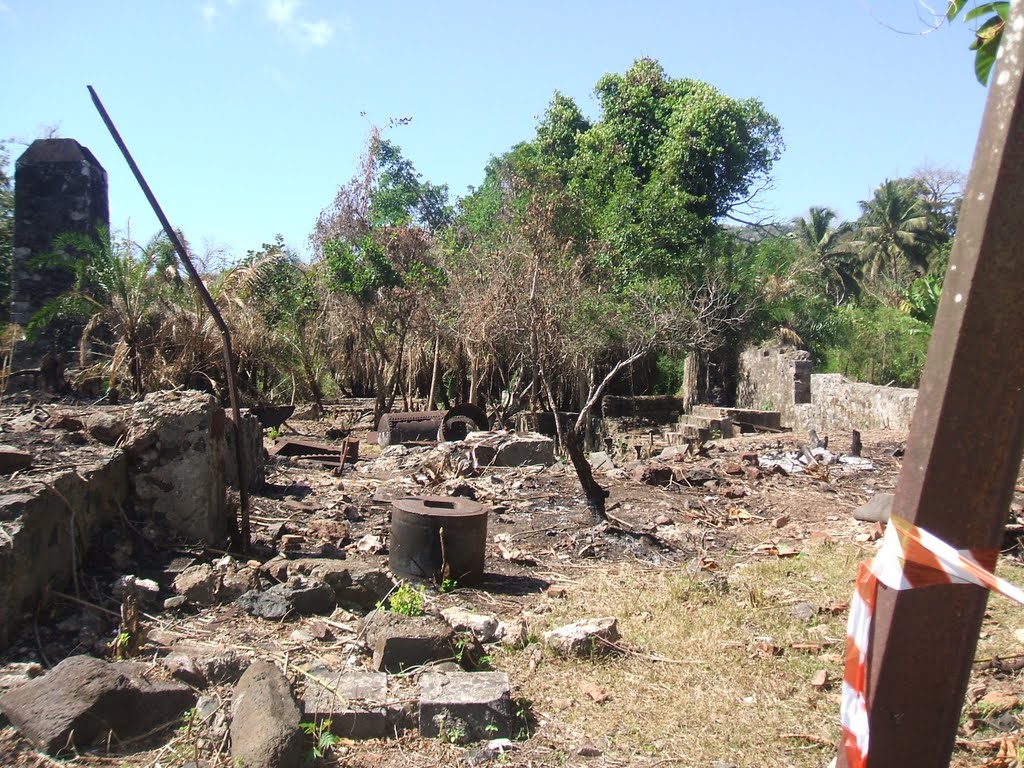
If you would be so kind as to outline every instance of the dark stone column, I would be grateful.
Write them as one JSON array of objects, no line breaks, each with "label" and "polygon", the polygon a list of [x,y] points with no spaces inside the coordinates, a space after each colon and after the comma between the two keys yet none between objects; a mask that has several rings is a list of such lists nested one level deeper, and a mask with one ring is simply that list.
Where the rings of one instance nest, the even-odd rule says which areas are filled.
[{"label": "dark stone column", "polygon": [[[11,321],[26,326],[34,314],[51,299],[67,291],[73,285],[73,276],[68,270],[56,267],[37,267],[30,264],[33,257],[53,251],[53,240],[60,234],[74,232],[95,236],[101,227],[109,229],[107,173],[90,151],[73,139],[44,139],[33,142],[17,161],[15,172],[15,202],[14,245],[11,282]],[[22,364],[35,359],[45,350],[66,354],[68,344],[74,345],[71,334],[55,333],[32,347],[23,348],[19,357]]]}]

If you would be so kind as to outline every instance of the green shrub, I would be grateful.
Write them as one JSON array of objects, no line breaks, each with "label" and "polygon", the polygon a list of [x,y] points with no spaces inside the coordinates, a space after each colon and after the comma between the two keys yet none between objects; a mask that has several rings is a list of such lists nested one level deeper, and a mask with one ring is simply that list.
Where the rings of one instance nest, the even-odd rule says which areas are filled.
[{"label": "green shrub", "polygon": [[837,309],[838,324],[835,342],[825,350],[823,371],[843,374],[852,379],[880,385],[892,384],[907,387],[917,387],[924,364],[931,331],[929,326],[892,307],[883,305],[867,306],[848,305]]}]

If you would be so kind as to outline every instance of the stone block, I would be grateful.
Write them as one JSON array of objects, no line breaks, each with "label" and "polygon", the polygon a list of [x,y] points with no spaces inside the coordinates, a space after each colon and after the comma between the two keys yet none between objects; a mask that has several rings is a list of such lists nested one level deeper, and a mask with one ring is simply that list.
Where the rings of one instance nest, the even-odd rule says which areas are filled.
[{"label": "stone block", "polygon": [[513,467],[531,465],[542,465],[549,466],[555,462],[554,449],[554,440],[540,434],[499,435],[487,437],[473,446],[473,458],[476,466]]},{"label": "stone block", "polygon": [[875,522],[888,523],[894,498],[894,494],[881,492],[877,492],[869,500],[853,511],[853,517],[858,520],[868,522]]},{"label": "stone block", "polygon": [[32,454],[28,451],[24,450],[8,445],[0,445],[0,473],[7,474],[28,468],[32,463]]},{"label": "stone block", "polygon": [[614,649],[608,644],[618,641],[620,637],[617,627],[617,620],[613,617],[605,617],[584,620],[563,626],[543,633],[544,643],[558,654],[566,657],[608,653]]},{"label": "stone block", "polygon": [[421,737],[442,737],[447,740],[459,743],[512,736],[515,726],[508,675],[500,672],[448,672],[444,673],[425,673],[420,676],[419,726]]},{"label": "stone block", "polygon": [[452,640],[453,630],[441,619],[430,615],[409,617],[385,611],[376,611],[363,622],[363,632],[367,643],[373,653],[372,665],[375,670],[391,673],[399,673],[432,662],[453,658]]},{"label": "stone block", "polygon": [[276,621],[307,615],[323,615],[332,613],[336,605],[336,598],[332,589],[324,583],[296,579],[295,583],[277,584],[264,591],[250,590],[237,599],[238,606],[250,614],[269,620]]},{"label": "stone block", "polygon": [[474,613],[461,607],[450,607],[442,611],[442,616],[445,620],[455,631],[462,632],[470,631],[479,642],[484,643],[490,642],[495,639],[498,631],[499,623],[498,619],[494,616]]},{"label": "stone block", "polygon": [[232,696],[232,715],[230,728],[232,761],[248,768],[299,768],[303,763],[305,750],[299,724],[301,720],[300,711],[293,698],[286,678],[273,664],[260,660],[250,665],[234,689]]},{"label": "stone block", "polygon": [[185,536],[209,543],[219,542],[227,532],[226,488],[224,467],[225,457],[225,414],[212,395],[194,391],[153,392],[133,406],[131,424],[124,446],[132,461],[131,475],[137,510]]},{"label": "stone block", "polygon": [[44,590],[49,587],[61,588],[69,579],[72,565],[72,530],[80,546],[88,548],[98,530],[115,519],[128,501],[128,476],[125,456],[119,450],[102,447],[88,447],[77,452],[74,468],[26,478],[25,485],[0,495],[0,517],[5,523],[6,536],[0,544],[0,647],[6,647],[15,634],[25,611],[36,607]]},{"label": "stone block", "polygon": [[88,656],[74,656],[63,661],[42,677],[31,680],[0,697],[0,708],[22,736],[36,747],[50,755],[55,755],[66,749],[81,748],[106,739],[112,734],[117,741],[141,735],[160,725],[174,720],[195,703],[196,696],[190,688],[181,684],[155,680],[150,676],[151,664],[130,662],[110,663]]},{"label": "stone block", "polygon": [[344,738],[380,738],[388,735],[387,689],[387,677],[384,673],[355,670],[349,670],[339,673],[320,667],[311,670],[301,702],[304,722],[319,722],[330,718],[332,732]]},{"label": "stone block", "polygon": [[632,479],[637,482],[654,486],[669,486],[673,481],[674,477],[672,468],[666,465],[657,463],[646,464],[635,467],[632,472]]}]

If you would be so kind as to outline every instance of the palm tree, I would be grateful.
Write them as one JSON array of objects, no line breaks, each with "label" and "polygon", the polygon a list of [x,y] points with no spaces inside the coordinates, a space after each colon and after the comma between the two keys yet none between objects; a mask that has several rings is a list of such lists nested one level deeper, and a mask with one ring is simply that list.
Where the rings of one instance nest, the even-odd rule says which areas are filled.
[{"label": "palm tree", "polygon": [[44,305],[31,320],[28,331],[33,334],[61,318],[82,318],[85,322],[80,343],[80,366],[86,367],[90,343],[100,329],[107,329],[114,339],[109,361],[105,364],[111,390],[115,390],[123,366],[127,365],[133,390],[137,395],[144,392],[144,349],[151,336],[149,324],[157,308],[161,288],[153,278],[153,270],[163,251],[158,237],[142,248],[128,238],[114,240],[108,231],[101,230],[96,238],[77,233],[59,235],[54,242],[55,252],[37,259],[38,263],[48,266],[60,266],[74,273],[73,288]]},{"label": "palm tree", "polygon": [[878,187],[870,200],[860,202],[862,213],[858,228],[863,257],[868,264],[871,277],[875,278],[886,269],[894,283],[898,283],[903,272],[902,264],[905,259],[912,272],[919,276],[927,272],[927,250],[933,239],[930,227],[930,218],[913,184],[896,180],[887,180]]},{"label": "palm tree", "polygon": [[808,219],[799,216],[794,218],[793,237],[807,249],[818,266],[825,273],[829,294],[834,294],[836,306],[840,305],[849,296],[857,294],[860,290],[856,260],[856,255],[847,236],[852,232],[852,225],[844,221],[832,228],[831,224],[838,214],[828,207],[810,207]]}]

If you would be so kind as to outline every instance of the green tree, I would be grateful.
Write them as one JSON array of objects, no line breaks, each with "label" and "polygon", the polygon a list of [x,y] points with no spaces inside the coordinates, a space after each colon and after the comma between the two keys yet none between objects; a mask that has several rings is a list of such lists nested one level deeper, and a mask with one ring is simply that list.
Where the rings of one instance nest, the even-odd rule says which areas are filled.
[{"label": "green tree", "polygon": [[[580,416],[560,432],[593,512],[601,517],[605,495],[590,473],[582,448],[589,414],[612,381],[633,364],[660,351],[687,350],[706,362],[718,348],[732,344],[751,320],[760,294],[744,261],[749,252],[733,250],[730,238],[718,238],[722,220],[766,178],[781,149],[780,126],[756,100],[732,100],[703,82],[670,79],[656,61],[641,58],[623,75],[605,75],[596,86],[602,112],[598,120],[588,123],[571,99],[557,93],[538,125],[535,137],[490,163],[485,181],[461,206],[461,246],[470,256],[455,261],[463,276],[472,277],[485,252],[499,253],[495,261],[523,295],[521,302],[507,299],[517,288],[508,284],[482,298],[461,324],[463,339],[473,338],[472,328],[486,326],[519,365],[530,370],[531,402],[542,401],[554,412],[571,404]],[[480,345],[491,355],[494,345]]]},{"label": "green tree", "polygon": [[393,142],[383,140],[377,130],[373,131],[360,173],[338,191],[334,203],[320,214],[313,237],[325,286],[347,304],[350,321],[359,338],[359,347],[368,360],[376,399],[376,417],[391,407],[400,384],[410,333],[425,323],[428,295],[443,283],[443,274],[435,263],[433,248],[438,231],[452,220],[454,210],[448,205],[447,186],[425,182]]},{"label": "green tree", "polygon": [[602,110],[601,119],[579,135],[573,177],[569,185],[588,206],[596,235],[611,246],[607,253],[621,283],[651,275],[665,275],[677,272],[691,247],[702,242],[737,205],[747,200],[767,178],[783,147],[778,121],[755,99],[736,100],[722,94],[711,85],[694,80],[669,78],[656,60],[640,59],[624,75],[610,74],[601,78],[595,89]]},{"label": "green tree", "polygon": [[921,190],[917,182],[905,180],[885,180],[875,191],[871,199],[860,202],[862,214],[857,224],[858,237],[869,274],[874,280],[884,274],[896,288],[904,282],[907,270],[919,276],[927,271],[927,257],[930,249],[935,242],[935,233],[931,226],[932,221],[921,199]]},{"label": "green tree", "polygon": [[154,334],[152,325],[159,307],[160,285],[154,274],[155,266],[166,252],[167,241],[158,235],[142,248],[128,237],[114,239],[108,231],[100,231],[97,238],[77,233],[66,233],[55,238],[53,252],[39,258],[39,263],[66,268],[75,276],[72,289],[50,301],[38,311],[29,324],[29,334],[37,334],[45,327],[60,319],[77,319],[85,322],[80,341],[80,366],[87,367],[91,342],[99,340],[99,332],[104,329],[113,336],[114,341],[102,365],[107,376],[110,390],[115,393],[126,369],[131,390],[137,395],[145,392],[145,358]]},{"label": "green tree", "polygon": [[[969,49],[976,51],[975,62],[975,74],[981,84],[987,84],[1002,38],[1003,32],[1010,8],[1010,2],[1004,0],[995,2],[985,2],[977,5],[965,15],[964,20],[969,22],[990,14],[975,32],[976,36]],[[952,22],[963,10],[967,3],[966,0],[949,0],[946,15],[948,21]]]},{"label": "green tree", "polygon": [[857,254],[848,237],[852,231],[852,225],[846,221],[832,226],[837,213],[828,207],[811,207],[807,218],[796,216],[793,221],[793,237],[806,249],[817,266],[826,275],[826,289],[837,305],[842,304],[844,300],[859,293]]}]

